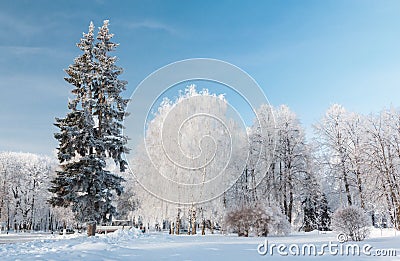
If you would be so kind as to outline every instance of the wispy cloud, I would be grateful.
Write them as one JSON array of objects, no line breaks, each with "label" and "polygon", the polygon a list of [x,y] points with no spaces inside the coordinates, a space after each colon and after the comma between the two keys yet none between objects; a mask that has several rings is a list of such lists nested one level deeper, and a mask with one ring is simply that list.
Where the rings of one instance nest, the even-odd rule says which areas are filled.
[{"label": "wispy cloud", "polygon": [[40,47],[22,46],[0,46],[0,54],[3,50],[6,53],[10,54],[19,55],[28,55],[37,54],[45,52],[49,52],[47,48]]},{"label": "wispy cloud", "polygon": [[127,27],[131,29],[144,29],[155,30],[159,30],[167,32],[171,34],[176,34],[178,33],[176,29],[173,27],[164,23],[159,22],[152,20],[143,20],[145,21],[130,22],[126,24]]},{"label": "wispy cloud", "polygon": [[8,32],[13,32],[14,34],[25,35],[30,35],[35,34],[43,29],[43,27],[41,26],[37,26],[34,24],[28,22],[18,17],[18,18],[14,16],[11,16],[3,12],[0,12],[0,23],[2,27],[2,30]]},{"label": "wispy cloud", "polygon": [[[39,75],[23,73],[18,73],[5,75],[0,73],[1,82],[0,83],[0,89],[3,95],[0,98],[0,105],[10,105],[5,108],[12,108],[12,101],[6,97],[17,97],[29,103],[34,103],[41,100],[56,98],[56,99],[60,98],[65,99],[69,94],[69,90],[68,85],[66,85],[62,77],[64,76],[60,69],[60,75],[49,75],[45,74]],[[1,116],[3,112],[0,112]]]},{"label": "wispy cloud", "polygon": [[0,61],[11,60],[16,57],[20,57],[24,58],[36,56],[40,55],[43,56],[55,58],[62,58],[74,55],[67,50],[64,50],[60,48],[50,47],[35,46],[13,45],[0,45]]}]

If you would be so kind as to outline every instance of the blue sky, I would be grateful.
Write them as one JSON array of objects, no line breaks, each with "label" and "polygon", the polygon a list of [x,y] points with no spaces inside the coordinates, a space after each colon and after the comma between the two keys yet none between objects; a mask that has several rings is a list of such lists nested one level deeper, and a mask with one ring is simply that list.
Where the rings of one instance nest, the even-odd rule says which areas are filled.
[{"label": "blue sky", "polygon": [[273,105],[286,104],[297,114],[307,130],[311,132],[311,125],[317,121],[331,104],[340,103],[350,110],[362,113],[376,112],[392,105],[398,108],[400,101],[400,1],[339,1],[107,1],[2,1],[0,7],[0,150],[22,151],[51,154],[57,144],[52,134],[57,129],[52,126],[55,116],[64,117],[70,88],[63,80],[64,70],[80,52],[75,45],[92,20],[99,27],[104,19],[110,19],[110,29],[115,35],[115,41],[121,44],[116,53],[119,58],[119,65],[126,69],[122,78],[129,81],[127,96],[131,94],[140,81],[155,70],[174,61],[197,57],[204,57],[224,60],[240,67],[257,80]]}]

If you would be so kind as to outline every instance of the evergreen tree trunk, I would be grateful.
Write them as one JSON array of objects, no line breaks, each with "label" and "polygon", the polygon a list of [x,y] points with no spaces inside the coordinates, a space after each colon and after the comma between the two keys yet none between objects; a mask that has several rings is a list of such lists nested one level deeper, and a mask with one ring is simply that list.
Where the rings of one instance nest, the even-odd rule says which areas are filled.
[{"label": "evergreen tree trunk", "polygon": [[88,225],[87,230],[87,234],[90,238],[90,236],[95,236],[96,230],[96,223],[95,221],[93,222],[89,222]]}]

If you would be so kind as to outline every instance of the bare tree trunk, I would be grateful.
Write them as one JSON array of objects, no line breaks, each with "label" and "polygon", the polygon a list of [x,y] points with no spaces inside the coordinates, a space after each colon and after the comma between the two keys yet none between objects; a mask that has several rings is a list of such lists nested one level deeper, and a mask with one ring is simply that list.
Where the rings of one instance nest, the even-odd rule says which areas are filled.
[{"label": "bare tree trunk", "polygon": [[32,193],[31,210],[31,215],[30,220],[31,226],[31,230],[34,230],[34,211],[35,197],[35,193],[36,181],[37,180],[33,179],[33,188]]},{"label": "bare tree trunk", "polygon": [[192,213],[192,218],[191,222],[192,226],[192,235],[196,235],[196,224],[197,226],[196,221],[196,210],[193,206]]},{"label": "bare tree trunk", "polygon": [[9,233],[10,227],[10,215],[9,202],[7,202],[7,234]]},{"label": "bare tree trunk", "polygon": [[356,172],[356,174],[358,190],[360,197],[360,204],[361,208],[365,209],[365,204],[363,192],[362,187],[361,175],[358,169]]},{"label": "bare tree trunk", "polygon": [[189,208],[188,215],[188,235],[191,235],[192,221],[192,208]]},{"label": "bare tree trunk", "polygon": [[176,235],[179,235],[180,233],[180,220],[181,222],[180,218],[181,220],[180,215],[180,211],[182,210],[178,209],[178,212],[176,222],[176,226],[175,231],[176,229]]},{"label": "bare tree trunk", "polygon": [[288,220],[291,225],[292,222],[292,217],[293,201],[293,192],[291,189],[289,193],[289,198],[288,213]]},{"label": "bare tree trunk", "polygon": [[341,148],[339,151],[340,155],[341,153],[341,158],[342,176],[345,188],[345,190],[347,198],[348,205],[351,206],[352,204],[352,200],[350,190],[350,186],[348,181],[348,177],[347,170],[345,164],[346,164],[345,161],[343,154],[344,154]]},{"label": "bare tree trunk", "polygon": [[[292,218],[293,200],[293,189],[292,178],[291,174],[290,169],[288,170],[289,176],[288,174],[289,197],[288,212],[287,216],[290,224],[292,223]],[[289,166],[290,168],[290,165]]]}]

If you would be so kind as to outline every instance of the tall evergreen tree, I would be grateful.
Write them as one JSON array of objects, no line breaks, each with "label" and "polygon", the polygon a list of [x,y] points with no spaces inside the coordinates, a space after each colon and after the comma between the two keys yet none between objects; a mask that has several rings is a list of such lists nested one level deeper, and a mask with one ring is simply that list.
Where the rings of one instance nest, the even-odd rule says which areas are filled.
[{"label": "tall evergreen tree", "polygon": [[328,206],[328,202],[325,194],[323,192],[319,208],[320,208],[319,213],[319,230],[323,231],[327,231],[330,230],[331,222],[331,217],[332,213],[330,207]]},{"label": "tall evergreen tree", "polygon": [[313,230],[318,228],[318,211],[319,211],[318,207],[318,203],[315,198],[310,196],[311,197],[308,197],[302,202],[303,206],[304,218],[302,227],[305,232],[309,232]]},{"label": "tall evergreen tree", "polygon": [[83,54],[75,59],[74,64],[70,65],[66,71],[69,76],[64,79],[75,87],[72,91],[75,97],[69,101],[68,107],[70,111],[65,118],[56,118],[56,125],[60,130],[54,137],[59,141],[58,154],[61,170],[57,172],[57,176],[52,182],[52,186],[49,190],[56,194],[48,201],[54,206],[61,206],[66,207],[71,206],[77,220],[81,222],[95,222],[100,223],[110,220],[115,213],[115,207],[111,204],[115,192],[119,196],[123,190],[122,184],[124,179],[106,169],[108,159],[113,159],[123,172],[126,168],[126,162],[122,158],[122,154],[129,151],[126,147],[127,137],[122,134],[123,120],[126,115],[125,110],[128,100],[121,97],[121,92],[125,89],[126,81],[119,80],[118,76],[123,72],[122,68],[115,65],[116,57],[109,56],[108,52],[113,51],[117,45],[109,40],[114,36],[108,32],[108,19],[100,29],[96,41],[94,37],[94,25],[90,22],[89,31],[83,37],[77,45],[82,50]]},{"label": "tall evergreen tree", "polygon": [[304,200],[302,201],[303,213],[304,214],[302,228],[305,232],[308,232],[319,228],[319,217],[320,205],[321,195],[320,186],[316,179],[316,178],[313,172],[307,173],[303,182],[304,196]]}]

